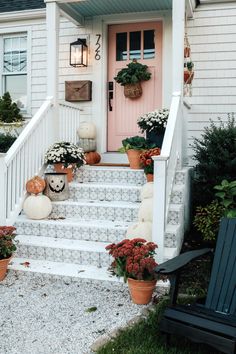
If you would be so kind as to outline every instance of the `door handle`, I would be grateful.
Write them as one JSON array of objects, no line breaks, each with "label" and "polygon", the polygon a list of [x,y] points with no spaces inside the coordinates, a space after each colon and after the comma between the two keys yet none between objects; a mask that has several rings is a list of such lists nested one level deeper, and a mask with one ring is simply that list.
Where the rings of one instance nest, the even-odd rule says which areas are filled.
[{"label": "door handle", "polygon": [[111,101],[113,98],[113,91],[109,91],[109,111],[112,111],[113,109],[111,102]]}]

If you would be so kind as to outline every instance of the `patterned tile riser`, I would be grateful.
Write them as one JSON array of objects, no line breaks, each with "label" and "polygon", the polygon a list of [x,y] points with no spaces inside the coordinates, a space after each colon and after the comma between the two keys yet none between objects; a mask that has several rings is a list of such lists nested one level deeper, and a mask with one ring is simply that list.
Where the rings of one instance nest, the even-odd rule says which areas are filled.
[{"label": "patterned tile riser", "polygon": [[177,243],[176,236],[175,234],[167,233],[166,232],[164,242],[164,246],[169,248],[176,247],[177,247]]},{"label": "patterned tile riser", "polygon": [[183,191],[173,191],[171,195],[171,203],[178,204],[182,204],[184,201],[184,195]]},{"label": "patterned tile riser", "polygon": [[168,212],[168,219],[167,223],[171,225],[176,225],[181,224],[182,220],[182,211],[174,211],[172,210]]},{"label": "patterned tile riser", "polygon": [[20,222],[15,224],[15,226],[19,235],[28,235],[48,237],[61,238],[81,240],[95,241],[106,242],[118,242],[124,239],[127,229],[125,228],[119,228],[119,227],[110,229],[106,227],[102,228],[103,227],[74,227],[73,225],[69,226],[58,225],[46,225],[48,224],[40,225],[42,224],[35,225],[34,223],[28,222]]},{"label": "patterned tile riser", "polygon": [[32,246],[22,245],[18,245],[18,247],[15,256],[17,257],[29,259],[30,264],[30,259],[34,259],[50,261],[58,262],[79,264],[88,265],[94,265],[100,267],[108,267],[111,263],[111,257],[105,252],[93,252],[73,250],[44,247]]},{"label": "patterned tile riser", "polygon": [[91,182],[95,182],[99,183],[100,182],[107,183],[131,185],[142,185],[147,182],[143,171],[134,171],[130,170],[124,171],[114,170],[103,170],[105,171],[92,169],[91,170],[87,169],[80,169],[77,174],[76,179],[79,182],[85,182],[83,183]]},{"label": "patterned tile riser", "polygon": [[137,219],[138,209],[130,207],[122,207],[96,206],[90,205],[92,206],[70,205],[69,204],[63,205],[59,205],[53,204],[53,209],[50,217],[58,218],[59,217],[68,217],[77,218],[83,220],[98,220],[121,221],[136,221]]},{"label": "patterned tile riser", "polygon": [[177,185],[181,185],[185,184],[186,178],[186,173],[184,172],[178,171],[180,172],[176,172],[175,177],[175,184]]},{"label": "patterned tile riser", "polygon": [[135,202],[139,202],[140,200],[140,190],[138,189],[134,190],[124,189],[122,187],[118,188],[108,188],[102,187],[102,186],[98,188],[89,186],[90,187],[83,187],[83,184],[79,184],[75,187],[70,187],[70,199],[74,201],[85,200],[108,201],[120,201]]}]

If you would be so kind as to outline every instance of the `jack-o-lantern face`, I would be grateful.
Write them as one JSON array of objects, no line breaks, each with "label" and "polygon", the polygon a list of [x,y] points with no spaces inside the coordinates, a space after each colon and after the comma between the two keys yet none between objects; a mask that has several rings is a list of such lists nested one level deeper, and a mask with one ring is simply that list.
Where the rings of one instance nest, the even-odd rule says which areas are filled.
[{"label": "jack-o-lantern face", "polygon": [[48,182],[49,182],[49,187],[51,191],[55,193],[59,193],[63,192],[63,191],[65,187],[65,180],[60,176],[52,175],[54,176],[51,176]]}]

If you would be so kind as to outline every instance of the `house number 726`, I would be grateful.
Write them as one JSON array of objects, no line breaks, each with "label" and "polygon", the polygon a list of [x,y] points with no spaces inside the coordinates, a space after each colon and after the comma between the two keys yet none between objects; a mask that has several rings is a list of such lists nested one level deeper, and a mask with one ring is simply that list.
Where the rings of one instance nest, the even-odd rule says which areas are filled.
[{"label": "house number 726", "polygon": [[100,52],[101,44],[100,42],[101,38],[101,34],[96,34],[97,38],[96,44],[95,45],[97,46],[95,50],[95,58],[96,60],[100,60],[101,58]]}]

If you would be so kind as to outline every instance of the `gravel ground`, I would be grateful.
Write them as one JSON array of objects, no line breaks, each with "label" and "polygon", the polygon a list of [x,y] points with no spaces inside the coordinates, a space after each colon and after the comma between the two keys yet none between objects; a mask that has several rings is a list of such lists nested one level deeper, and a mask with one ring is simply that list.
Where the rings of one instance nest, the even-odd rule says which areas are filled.
[{"label": "gravel ground", "polygon": [[[123,327],[130,320],[141,313],[145,306],[134,305],[130,299],[127,286],[113,282],[109,283],[82,281],[72,282],[47,278],[43,276],[23,273],[10,272],[5,280],[0,283],[0,354],[91,354],[90,347],[95,340],[104,333],[108,333],[119,327]],[[95,311],[89,312],[93,306]]]}]

